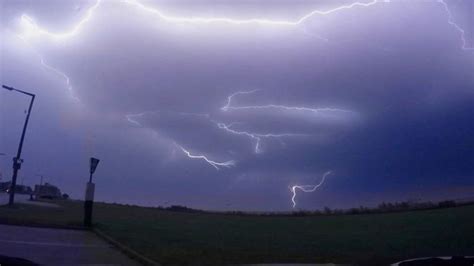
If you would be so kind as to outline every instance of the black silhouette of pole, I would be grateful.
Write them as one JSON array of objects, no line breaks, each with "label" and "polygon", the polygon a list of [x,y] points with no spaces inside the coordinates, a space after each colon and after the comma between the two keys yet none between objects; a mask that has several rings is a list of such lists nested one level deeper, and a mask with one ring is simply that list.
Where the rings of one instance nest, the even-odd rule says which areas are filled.
[{"label": "black silhouette of pole", "polygon": [[16,183],[18,171],[21,167],[21,154],[25,135],[30,115],[34,101],[35,97],[35,94],[34,94],[17,89],[4,85],[2,85],[2,89],[3,88],[10,91],[14,91],[27,95],[31,97],[31,100],[29,106],[27,115],[24,124],[22,134],[20,140],[16,157],[13,158],[13,173],[10,190],[9,199],[9,206],[12,206],[14,203],[14,198],[16,186]]},{"label": "black silhouette of pole", "polygon": [[92,225],[92,215],[94,196],[95,189],[95,185],[92,181],[93,174],[95,171],[98,164],[100,160],[96,158],[92,157],[90,159],[90,176],[89,181],[86,185],[86,189],[84,205],[84,226],[89,227],[93,226]]}]

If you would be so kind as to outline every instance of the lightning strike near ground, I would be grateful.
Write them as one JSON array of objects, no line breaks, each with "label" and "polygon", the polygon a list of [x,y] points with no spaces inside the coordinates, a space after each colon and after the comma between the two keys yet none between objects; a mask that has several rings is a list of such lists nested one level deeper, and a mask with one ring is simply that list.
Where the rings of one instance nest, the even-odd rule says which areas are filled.
[{"label": "lightning strike near ground", "polygon": [[327,176],[331,174],[331,171],[327,171],[322,177],[321,182],[316,185],[295,185],[290,188],[291,193],[292,191],[292,196],[291,200],[294,208],[296,207],[296,189],[298,189],[302,191],[302,192],[306,192],[308,193],[313,192],[317,189],[322,185],[323,185]]},{"label": "lightning strike near ground", "polygon": [[198,159],[206,161],[206,162],[217,170],[221,169],[218,167],[224,167],[229,168],[233,166],[235,166],[235,162],[236,161],[232,160],[221,162],[219,162],[211,160],[205,156],[203,155],[197,155],[191,154],[191,152],[187,150],[183,147],[175,143],[176,146],[188,157],[192,159]]}]

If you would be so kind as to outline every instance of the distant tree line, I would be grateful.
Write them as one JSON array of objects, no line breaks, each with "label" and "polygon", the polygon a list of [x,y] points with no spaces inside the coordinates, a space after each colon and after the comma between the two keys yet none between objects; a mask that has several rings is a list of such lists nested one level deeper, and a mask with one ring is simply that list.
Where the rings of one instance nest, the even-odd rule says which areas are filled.
[{"label": "distant tree line", "polygon": [[128,204],[123,204],[113,203],[111,204],[122,205],[133,207],[144,208],[186,213],[201,213],[227,215],[250,216],[313,216],[336,215],[346,215],[371,214],[397,212],[402,212],[420,210],[438,209],[469,205],[474,205],[474,200],[465,201],[446,200],[434,203],[430,201],[426,202],[415,202],[411,201],[393,202],[383,202],[376,207],[370,207],[360,206],[356,208],[342,209],[332,209],[328,207],[325,207],[321,210],[299,210],[288,212],[257,212],[235,211],[212,211],[196,209],[180,205],[172,205],[168,207],[159,206],[153,207],[147,207]]},{"label": "distant tree line", "polygon": [[178,205],[174,205],[167,207],[158,206],[157,208],[161,210],[192,213],[208,213],[229,215],[250,216],[248,215],[263,216],[311,216],[334,215],[346,215],[369,214],[410,211],[447,208],[468,205],[473,205],[474,201],[458,203],[453,200],[446,200],[435,203],[433,202],[412,202],[408,201],[396,202],[383,202],[376,207],[369,207],[361,206],[356,208],[342,209],[332,209],[328,207],[325,207],[321,210],[300,210],[289,212],[256,212],[234,211],[208,211],[190,208],[185,206]]},{"label": "distant tree line", "polygon": [[376,207],[369,207],[361,206],[357,208],[341,209],[333,209],[326,207],[322,210],[316,210],[312,211],[304,210],[295,211],[290,214],[293,216],[322,215],[345,215],[368,214],[384,213],[395,212],[436,209],[448,208],[453,207],[466,205],[470,205],[474,204],[474,201],[471,202],[457,203],[453,200],[446,200],[435,203],[431,202],[412,202],[406,201],[389,203],[383,202]]}]

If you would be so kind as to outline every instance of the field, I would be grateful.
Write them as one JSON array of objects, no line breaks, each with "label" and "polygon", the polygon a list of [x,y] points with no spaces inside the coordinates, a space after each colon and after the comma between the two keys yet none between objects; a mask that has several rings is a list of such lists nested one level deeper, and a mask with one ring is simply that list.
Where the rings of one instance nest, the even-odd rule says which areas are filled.
[{"label": "field", "polygon": [[[165,264],[190,264],[268,263],[272,262],[285,263],[307,262],[318,263],[332,262],[337,263],[384,264],[404,259],[416,257],[451,255],[474,255],[474,206],[396,213],[359,215],[309,216],[298,217],[280,216],[243,216],[219,214],[174,212],[150,208],[100,203],[95,203],[94,208],[95,225],[101,230],[123,244],[156,261]],[[72,226],[80,226],[82,222],[82,203],[77,201],[59,201],[63,208],[50,208],[22,205],[14,209],[0,207],[0,223]]]}]

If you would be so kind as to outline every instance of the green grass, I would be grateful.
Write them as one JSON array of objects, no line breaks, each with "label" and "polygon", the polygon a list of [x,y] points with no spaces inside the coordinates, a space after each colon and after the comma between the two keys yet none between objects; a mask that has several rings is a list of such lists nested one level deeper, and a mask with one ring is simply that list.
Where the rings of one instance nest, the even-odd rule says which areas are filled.
[{"label": "green grass", "polygon": [[[454,208],[396,213],[359,215],[288,217],[237,216],[218,214],[170,212],[156,209],[99,203],[94,205],[94,215],[96,226],[110,236],[142,254],[163,264],[204,264],[292,262],[322,262],[373,264],[394,262],[405,258],[448,255],[474,255],[474,205]],[[24,205],[16,209],[0,208],[0,222],[45,224],[79,226],[82,222],[82,202],[65,201],[60,203],[65,208],[59,209],[42,208]]]}]

